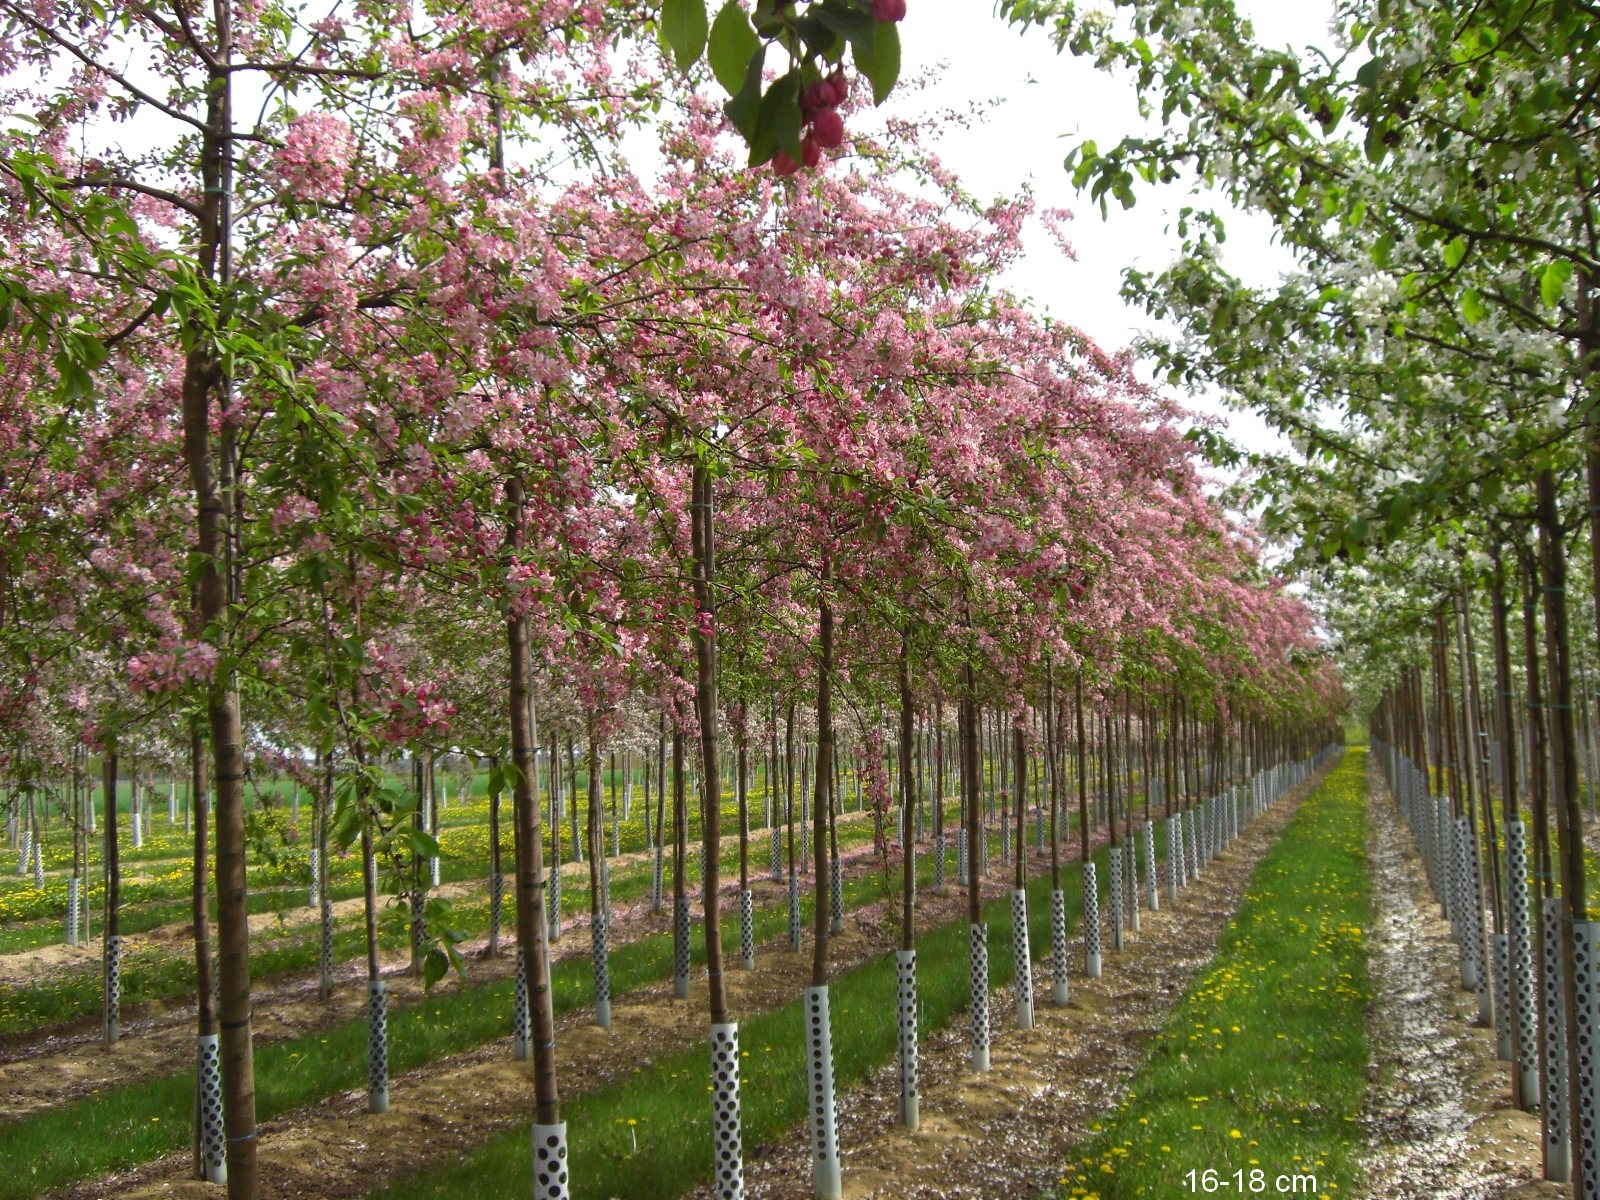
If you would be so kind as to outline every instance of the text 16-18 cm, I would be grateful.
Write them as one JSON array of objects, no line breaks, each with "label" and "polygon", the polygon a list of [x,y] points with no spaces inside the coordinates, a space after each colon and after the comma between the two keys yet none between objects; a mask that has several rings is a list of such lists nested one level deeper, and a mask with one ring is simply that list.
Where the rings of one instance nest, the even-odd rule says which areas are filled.
[{"label": "text 16-18 cm", "polygon": [[1259,1168],[1235,1170],[1231,1175],[1221,1174],[1213,1169],[1200,1170],[1191,1169],[1183,1178],[1189,1191],[1197,1193],[1214,1193],[1226,1189],[1236,1194],[1265,1193],[1316,1195],[1318,1191],[1318,1181],[1314,1175],[1281,1173],[1274,1176]]}]

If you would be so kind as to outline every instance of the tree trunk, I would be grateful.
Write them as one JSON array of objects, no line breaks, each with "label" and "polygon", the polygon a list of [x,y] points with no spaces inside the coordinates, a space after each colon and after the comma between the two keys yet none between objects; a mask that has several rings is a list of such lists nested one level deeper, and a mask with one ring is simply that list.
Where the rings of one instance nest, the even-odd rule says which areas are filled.
[{"label": "tree trunk", "polygon": [[[555,1068],[553,1001],[550,986],[544,901],[542,835],[535,771],[527,620],[513,610],[507,621],[509,668],[509,711],[514,789],[514,813],[516,838],[518,943],[524,954],[524,968],[528,986],[537,1124],[559,1124],[559,1094]],[[524,490],[520,479],[510,479],[506,486],[506,498],[511,510],[510,540],[513,550],[520,549],[523,540]]]},{"label": "tree trunk", "polygon": [[[817,757],[815,774],[814,835],[814,950],[811,986],[822,986],[827,983],[828,965],[828,943],[830,919],[826,873],[828,869],[827,852],[828,844],[826,814],[831,808],[832,799],[830,795],[833,773],[833,736],[831,716],[831,679],[833,667],[833,615],[825,593],[819,604],[819,633],[820,651],[817,700]],[[824,587],[831,573],[824,567]]]},{"label": "tree trunk", "polygon": [[702,838],[705,849],[704,876],[702,880],[710,1014],[713,1025],[729,1022],[724,984],[719,902],[720,880],[720,765],[718,735],[718,669],[715,621],[716,611],[712,589],[715,562],[714,555],[713,489],[708,466],[698,462],[693,469],[692,500],[693,585],[698,617],[691,629],[697,664],[696,700],[701,745],[703,800]]},{"label": "tree trunk", "polygon": [[118,757],[113,743],[108,740],[102,752],[102,777],[105,803],[103,867],[105,873],[103,933],[103,976],[105,983],[103,1022],[103,1040],[107,1049],[120,1040],[119,1000],[112,979],[112,957],[114,943],[119,936],[120,874],[117,804]]},{"label": "tree trunk", "polygon": [[901,825],[901,840],[903,879],[901,949],[910,951],[914,948],[915,846],[912,810],[914,799],[912,768],[912,740],[914,735],[915,715],[910,678],[909,653],[909,640],[903,633],[899,665],[900,730],[899,760],[902,802]]}]

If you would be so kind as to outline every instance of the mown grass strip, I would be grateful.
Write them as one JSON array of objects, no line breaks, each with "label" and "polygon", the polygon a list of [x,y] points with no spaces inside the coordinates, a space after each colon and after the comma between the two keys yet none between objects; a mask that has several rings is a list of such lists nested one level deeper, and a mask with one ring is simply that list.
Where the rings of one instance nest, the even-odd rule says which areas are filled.
[{"label": "mown grass strip", "polygon": [[[146,1161],[188,1145],[191,1137],[192,1072],[161,1079],[133,1083],[0,1125],[0,1162],[27,1163],[27,1171],[0,1174],[0,1200],[21,1200],[43,1190]],[[399,1074],[446,1055],[468,1050],[511,1033],[512,980],[503,979],[489,984],[438,992],[417,1003],[390,1011],[390,1072]],[[327,1031],[256,1049],[257,1118],[263,1120],[341,1092],[365,1086],[366,1027],[363,1019]],[[622,993],[668,977],[672,971],[671,936],[663,932],[613,947],[609,961],[613,991]],[[552,973],[553,1005],[558,1016],[592,1004],[592,969],[588,955],[557,962]],[[882,877],[870,874],[845,881],[844,904],[852,910],[884,896]],[[787,929],[786,902],[756,909],[756,939],[770,939]],[[695,963],[703,962],[704,941],[697,924],[690,942]],[[813,900],[810,893],[801,896],[804,919],[809,923]],[[724,917],[734,936],[731,944],[737,945],[737,915]],[[507,928],[514,928],[514,915],[506,912]]]},{"label": "mown grass strip", "polygon": [[[0,1034],[12,1034],[94,1017],[102,1008],[102,978],[98,962],[87,962],[42,984],[16,987],[0,992]],[[180,942],[177,947],[148,946],[123,958],[122,993],[126,1006],[184,996],[194,991],[195,969],[187,947]],[[317,956],[317,926],[309,921],[293,931],[261,938],[251,956],[253,979],[261,980],[283,972],[314,969]],[[651,867],[640,862],[611,877],[612,902],[623,906],[643,897],[650,889]],[[291,911],[304,906],[305,889],[296,888],[249,896],[250,912]],[[488,861],[447,860],[442,864],[441,880],[444,884],[473,880],[485,883]],[[351,929],[360,919],[348,917],[343,927],[336,927],[333,958],[337,964],[362,953],[365,945]],[[587,878],[563,878],[562,912],[571,915],[587,912],[589,905]],[[458,899],[456,926],[476,935],[487,928],[486,888],[476,894],[477,924],[464,908],[475,901]],[[839,827],[840,850],[851,851],[871,840],[871,826],[855,821]],[[405,932],[388,932],[379,940],[386,949],[403,947],[409,939]],[[736,873],[737,846],[723,849],[724,879]],[[357,882],[330,887],[334,900],[350,898],[360,892]],[[125,910],[123,933],[134,933],[154,926],[128,917]],[[686,868],[691,890],[698,881],[697,855],[691,854]]]},{"label": "mown grass strip", "polygon": [[1365,750],[1353,749],[1302,806],[1276,845],[1256,868],[1240,911],[1219,941],[1217,954],[1176,1006],[1131,1087],[1129,1097],[1064,1169],[1059,1200],[1119,1200],[1199,1194],[1354,1195],[1360,1180],[1356,1121],[1366,1084],[1364,1010],[1369,994],[1365,930],[1370,920],[1370,891],[1365,866]]},{"label": "mown grass strip", "polygon": [[[648,1067],[639,1066],[629,1080],[564,1103],[561,1114],[568,1123],[573,1195],[577,1200],[658,1200],[675,1197],[712,1176],[708,1045],[699,1044]],[[801,1002],[799,998],[783,1007],[741,1022],[741,1115],[746,1148],[772,1141],[804,1119],[808,1102]],[[894,957],[885,956],[840,975],[830,983],[835,1080],[841,1092],[892,1057],[897,1043]],[[495,1137],[464,1157],[392,1183],[375,1194],[387,1200],[522,1200],[531,1185],[531,1152],[526,1125]],[[968,1001],[967,924],[963,917],[919,937],[918,972],[923,1028],[939,1029],[966,1010]],[[995,988],[1009,983],[1012,976],[1010,900],[998,895],[984,907],[990,930],[990,982]],[[1049,953],[1049,875],[1030,882],[1029,942],[1037,955]],[[1070,926],[1076,927],[1081,910],[1081,874],[1076,862],[1062,872]],[[998,893],[1007,888],[1003,875],[989,881],[985,890]]]}]

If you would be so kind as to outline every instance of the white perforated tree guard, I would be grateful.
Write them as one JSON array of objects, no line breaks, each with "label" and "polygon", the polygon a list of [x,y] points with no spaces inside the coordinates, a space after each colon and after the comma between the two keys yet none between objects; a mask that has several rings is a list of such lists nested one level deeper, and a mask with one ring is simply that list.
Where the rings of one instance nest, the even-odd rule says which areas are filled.
[{"label": "white perforated tree guard", "polygon": [[219,1040],[216,1034],[197,1036],[197,1067],[196,1078],[199,1125],[199,1146],[203,1176],[209,1182],[218,1184],[227,1182],[226,1154],[220,1074]]},{"label": "white perforated tree guard", "polygon": [[674,895],[674,988],[676,998],[686,1000],[690,993],[690,964],[691,958],[690,935],[690,912],[687,898]]},{"label": "white perforated tree guard", "polygon": [[319,914],[318,960],[319,984],[324,991],[331,991],[333,978],[333,953],[332,949],[333,929],[333,916],[332,903],[327,897],[323,897]]},{"label": "white perforated tree guard", "polygon": [[805,991],[805,1018],[807,1023],[808,1065],[813,1193],[815,1200],[839,1200],[841,1193],[841,1177],[838,1153],[828,988],[824,985],[807,987]]},{"label": "white perforated tree guard", "polygon": [[1600,1107],[1600,1046],[1596,1043],[1600,1035],[1600,922],[1574,921],[1571,926],[1573,939],[1573,977],[1575,1001],[1577,1062],[1577,1097],[1576,1150],[1582,1168],[1583,1200],[1591,1200],[1600,1195],[1600,1129],[1597,1125],[1597,1111]]},{"label": "white perforated tree guard", "polygon": [[1544,1127],[1544,1177],[1564,1183],[1570,1180],[1569,1098],[1567,1072],[1565,997],[1563,992],[1560,943],[1561,901],[1556,897],[1543,898],[1541,918],[1541,975],[1540,980],[1543,1060],[1541,1076],[1542,1116]]},{"label": "white perforated tree guard", "polygon": [[386,1113],[389,1107],[388,1059],[387,1050],[387,999],[385,982],[381,980],[369,980],[367,1013],[368,1035],[368,1112],[373,1113]]},{"label": "white perforated tree guard", "polygon": [[1034,1007],[1030,935],[1028,923],[1028,902],[1026,889],[1014,888],[1011,892],[1011,910],[1013,934],[1013,966],[1016,995],[1016,1023],[1018,1029],[1028,1029],[1034,1026]]},{"label": "white perforated tree guard", "polygon": [[1481,944],[1477,927],[1481,918],[1481,902],[1473,871],[1472,852],[1474,841],[1468,817],[1463,814],[1456,821],[1455,839],[1458,912],[1457,930],[1461,948],[1461,975],[1463,988],[1477,991],[1481,977],[1479,955]]},{"label": "white perforated tree guard", "polygon": [[571,1200],[566,1122],[552,1125],[534,1124],[532,1128],[532,1156],[534,1183],[534,1200]]},{"label": "white perforated tree guard", "polygon": [[307,907],[316,907],[318,902],[317,890],[318,891],[320,856],[318,847],[313,845],[309,851],[310,884],[308,890]]},{"label": "white perforated tree guard", "polygon": [[770,876],[773,882],[782,882],[784,877],[783,870],[782,843],[782,833],[779,827],[774,826],[771,830],[771,859]]},{"label": "white perforated tree guard", "polygon": [[754,970],[753,893],[748,888],[740,891],[740,953],[742,970]]},{"label": "white perforated tree guard", "polygon": [[987,824],[980,824],[978,831],[979,837],[977,860],[978,873],[980,877],[987,877],[990,873],[991,853],[989,843],[989,828]]},{"label": "white perforated tree guard", "polygon": [[704,890],[704,882],[706,878],[706,848],[703,842],[698,845],[698,873],[697,880],[700,884],[701,893],[703,894]]},{"label": "white perforated tree guard", "polygon": [[1496,1034],[1497,1056],[1501,1061],[1512,1061],[1512,1043],[1508,991],[1509,959],[1507,934],[1492,934],[1494,971],[1494,1025]]},{"label": "white perforated tree guard", "polygon": [[79,942],[81,891],[81,883],[79,878],[75,876],[69,879],[66,941],[69,946],[77,946]]},{"label": "white perforated tree guard", "polygon": [[531,1019],[524,947],[518,943],[515,957],[513,1031],[514,1061],[529,1061],[530,1054]]},{"label": "white perforated tree guard", "polygon": [[16,873],[20,877],[25,876],[31,859],[32,835],[31,829],[23,828],[21,836],[21,845]]},{"label": "white perforated tree guard", "polygon": [[1069,1001],[1069,981],[1066,910],[1063,890],[1057,889],[1051,892],[1052,973],[1053,979],[1052,1002],[1055,1007],[1065,1007]]},{"label": "white perforated tree guard", "polygon": [[1086,958],[1086,975],[1090,978],[1099,978],[1102,974],[1098,892],[1097,887],[1096,864],[1091,861],[1083,864],[1083,928]]},{"label": "white perforated tree guard", "polygon": [[1176,902],[1178,891],[1184,880],[1184,871],[1182,859],[1181,817],[1175,816],[1166,820],[1168,897],[1169,901]]},{"label": "white perforated tree guard", "polygon": [[963,826],[957,833],[957,865],[956,884],[963,887],[967,886],[968,874],[968,830]]},{"label": "white perforated tree guard", "polygon": [[663,905],[663,873],[664,869],[663,854],[663,848],[658,844],[654,848],[651,899],[651,913],[661,913]]},{"label": "white perforated tree guard", "polygon": [[1454,857],[1449,851],[1452,824],[1448,797],[1439,796],[1435,800],[1433,816],[1434,843],[1435,889],[1439,899],[1441,918],[1454,923],[1452,908],[1454,897],[1451,885],[1450,865]]},{"label": "white perforated tree guard", "polygon": [[788,928],[790,948],[791,952],[799,953],[802,947],[802,933],[798,881],[792,873],[788,880]]},{"label": "white perforated tree guard", "polygon": [[830,910],[830,932],[834,934],[843,934],[844,928],[842,905],[842,871],[840,859],[835,854],[830,861],[830,886],[829,890]]},{"label": "white perforated tree guard", "polygon": [[936,834],[934,840],[934,891],[936,896],[945,896],[947,891],[945,878],[946,856],[945,838],[942,832]]},{"label": "white perforated tree guard", "polygon": [[105,942],[106,965],[105,994],[109,1041],[117,1041],[120,1031],[120,958],[122,938],[118,935],[110,935]]},{"label": "white perforated tree guard", "polygon": [[1188,870],[1188,880],[1197,880],[1201,874],[1201,862],[1198,851],[1196,811],[1191,808],[1182,814],[1185,838],[1184,853],[1184,863]]},{"label": "white perforated tree guard", "polygon": [[1506,919],[1510,965],[1511,1019],[1515,1022],[1520,1058],[1516,1066],[1520,1076],[1522,1106],[1530,1110],[1539,1103],[1539,1059],[1532,948],[1532,935],[1528,902],[1528,870],[1526,826],[1519,817],[1506,822]]},{"label": "white perforated tree guard", "polygon": [[496,872],[491,875],[490,885],[490,928],[496,931],[500,929],[502,920],[505,880],[503,872]]},{"label": "white perforated tree guard", "polygon": [[1110,949],[1114,954],[1124,949],[1123,927],[1124,929],[1122,846],[1109,848],[1108,877],[1109,903],[1108,924],[1111,937]]},{"label": "white perforated tree guard", "polygon": [[611,997],[609,979],[607,920],[602,910],[591,915],[592,970],[595,1002],[595,1024],[608,1030],[611,1026]]},{"label": "white perforated tree guard", "polygon": [[990,1069],[989,1052],[990,1036],[987,929],[987,924],[970,924],[969,929],[969,991],[971,1022],[971,1051],[972,1067],[975,1072],[986,1072]]},{"label": "white perforated tree guard", "polygon": [[1124,858],[1126,909],[1125,916],[1127,929],[1132,932],[1140,931],[1139,898],[1140,894],[1136,843],[1131,840],[1126,844]]},{"label": "white perforated tree guard", "polygon": [[1144,871],[1147,894],[1147,907],[1152,911],[1159,911],[1160,903],[1154,828],[1153,823],[1147,820],[1142,827],[1144,859]]},{"label": "white perforated tree guard", "polygon": [[1001,867],[1009,867],[1011,863],[1011,857],[1010,812],[1008,808],[1002,811],[1001,818],[1000,844],[1001,850]]},{"label": "white perforated tree guard", "polygon": [[552,866],[546,891],[547,909],[548,939],[552,942],[560,940],[562,932],[561,884],[561,875],[558,863]]},{"label": "white perforated tree guard", "polygon": [[716,1200],[742,1200],[745,1194],[742,1161],[742,1142],[740,1096],[740,1058],[737,1023],[712,1023],[710,1030],[710,1047],[713,1095],[713,1132],[714,1170],[713,1189]]},{"label": "white perforated tree guard", "polygon": [[907,1128],[916,1129],[919,1124],[917,993],[916,974],[916,951],[896,950],[899,1093],[899,1119]]}]

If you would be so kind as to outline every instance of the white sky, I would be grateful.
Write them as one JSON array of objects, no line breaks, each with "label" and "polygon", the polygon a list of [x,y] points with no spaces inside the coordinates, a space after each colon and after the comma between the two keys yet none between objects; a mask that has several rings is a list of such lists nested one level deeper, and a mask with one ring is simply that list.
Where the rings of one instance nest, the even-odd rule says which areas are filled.
[{"label": "white sky", "polygon": [[[948,130],[936,144],[941,157],[976,195],[986,198],[1012,193],[1030,183],[1041,208],[1068,208],[1077,215],[1067,230],[1078,260],[1067,261],[1037,222],[1029,226],[1026,257],[1006,279],[1006,285],[1058,318],[1082,328],[1108,349],[1125,347],[1137,331],[1153,326],[1145,314],[1124,304],[1119,295],[1122,271],[1130,265],[1157,271],[1173,261],[1179,242],[1174,226],[1179,209],[1191,201],[1187,184],[1137,190],[1138,204],[1125,212],[1113,199],[1103,222],[1097,205],[1075,191],[1061,163],[1070,148],[1089,138],[1106,147],[1127,135],[1152,132],[1139,116],[1131,82],[1099,71],[1069,53],[1057,56],[1043,29],[1018,32],[994,16],[987,0],[912,0],[902,30],[903,78],[946,64],[936,89],[898,90],[885,107],[911,114],[936,99],[940,107],[961,108],[972,102],[1001,101],[984,124]],[[1330,0],[1291,4],[1236,0],[1239,11],[1253,21],[1259,41],[1275,46],[1329,45]],[[1272,244],[1267,222],[1233,213],[1223,257],[1227,267],[1249,283],[1269,283],[1292,265],[1286,252]],[[1191,407],[1225,414],[1233,439],[1250,449],[1287,448],[1259,420],[1248,414],[1228,413],[1214,400],[1195,396]]]}]

